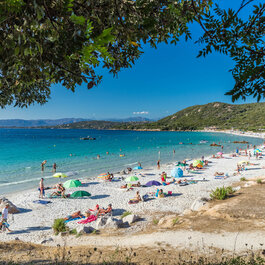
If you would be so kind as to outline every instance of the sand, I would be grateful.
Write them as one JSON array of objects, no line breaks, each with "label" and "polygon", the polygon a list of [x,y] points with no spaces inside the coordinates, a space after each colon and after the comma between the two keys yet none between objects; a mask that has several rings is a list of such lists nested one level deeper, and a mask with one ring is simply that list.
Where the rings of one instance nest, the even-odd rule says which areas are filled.
[{"label": "sand", "polygon": [[[25,242],[40,243],[44,240],[52,238],[53,240],[46,245],[56,245],[60,244],[75,245],[126,246],[132,247],[147,246],[156,246],[160,241],[173,247],[203,248],[204,246],[222,248],[232,251],[235,247],[235,239],[236,241],[236,249],[241,251],[245,248],[246,244],[252,244],[254,249],[258,249],[261,243],[265,245],[265,232],[254,233],[243,232],[239,234],[235,232],[226,232],[221,235],[220,234],[181,230],[177,231],[157,231],[153,233],[138,234],[150,224],[155,213],[172,213],[181,214],[186,210],[190,208],[195,199],[202,197],[209,198],[211,191],[217,187],[228,186],[240,180],[241,176],[250,179],[259,176],[265,175],[265,159],[256,160],[252,155],[250,162],[258,165],[247,166],[248,170],[244,171],[239,175],[235,175],[237,162],[249,159],[243,156],[235,157],[231,157],[230,154],[224,154],[222,159],[205,158],[211,162],[206,169],[201,170],[199,174],[195,174],[184,172],[185,179],[192,180],[199,180],[198,184],[191,184],[187,186],[180,186],[173,184],[166,186],[161,186],[165,192],[172,191],[173,196],[159,199],[157,198],[146,202],[130,205],[127,202],[135,196],[136,190],[143,194],[156,191],[156,187],[143,187],[135,188],[131,191],[126,191],[119,187],[125,183],[124,179],[111,182],[100,182],[98,178],[90,179],[83,179],[84,186],[77,188],[67,189],[67,193],[71,193],[76,190],[85,190],[93,195],[85,199],[50,199],[46,197],[51,203],[46,205],[41,205],[33,203],[34,200],[38,200],[38,190],[29,190],[8,195],[7,198],[21,210],[20,214],[9,215],[10,228],[14,231],[10,233],[0,232],[0,241],[20,240]],[[129,211],[142,217],[144,220],[129,228],[125,231],[130,237],[122,235],[100,236],[93,236],[76,238],[72,236],[65,238],[58,236],[54,236],[51,227],[55,218],[61,218],[79,210],[84,212],[98,204],[102,207],[106,207],[110,202],[114,209],[113,214],[118,217],[125,211]],[[162,164],[159,171],[156,167],[150,168],[144,168],[141,170],[136,170],[128,175],[115,175],[115,179],[124,178],[135,175],[139,177],[139,181],[144,184],[151,180],[155,180],[160,181],[160,175],[163,170],[170,176],[171,169],[175,167],[174,163]],[[223,172],[229,176],[227,179],[214,179],[214,172]],[[74,228],[81,225],[74,221],[69,223],[69,228]],[[246,134],[246,136],[251,136],[264,137],[264,135]],[[51,193],[54,190],[47,190],[46,195]],[[198,154],[199,159],[203,154]]]}]

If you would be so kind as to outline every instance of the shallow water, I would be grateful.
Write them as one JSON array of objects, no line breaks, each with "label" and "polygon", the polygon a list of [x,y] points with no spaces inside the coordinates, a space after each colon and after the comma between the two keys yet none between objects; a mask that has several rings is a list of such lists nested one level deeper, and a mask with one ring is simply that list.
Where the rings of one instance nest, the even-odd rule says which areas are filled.
[{"label": "shallow water", "polygon": [[[64,172],[71,178],[91,177],[107,171],[114,172],[127,168],[137,166],[137,162],[140,161],[145,168],[156,165],[157,160],[160,158],[162,163],[182,160],[186,158],[193,158],[214,154],[222,149],[219,147],[210,147],[210,143],[214,142],[222,144],[224,148],[223,152],[229,152],[233,151],[237,148],[246,148],[246,144],[234,144],[233,141],[238,140],[245,140],[253,144],[257,145],[262,143],[262,139],[231,135],[219,133],[191,132],[149,132],[127,131],[87,130],[67,130],[45,129],[0,129],[0,194],[36,187],[41,177],[45,177],[45,185],[55,183],[59,180],[52,177],[52,166],[55,161],[57,165],[57,172]],[[80,137],[84,137],[88,135],[96,137],[95,141],[89,141],[80,140]],[[41,173],[41,161],[47,160],[45,171]],[[200,144],[201,140],[209,141],[204,144]],[[100,155],[100,159],[97,159],[97,155]]]}]

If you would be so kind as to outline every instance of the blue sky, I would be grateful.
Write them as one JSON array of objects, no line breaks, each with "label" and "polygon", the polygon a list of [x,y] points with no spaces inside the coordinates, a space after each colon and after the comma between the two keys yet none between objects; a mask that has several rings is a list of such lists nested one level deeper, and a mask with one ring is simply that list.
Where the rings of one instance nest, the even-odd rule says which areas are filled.
[{"label": "blue sky", "polygon": [[[53,86],[52,91],[51,98],[48,103],[42,106],[38,105],[31,106],[27,109],[21,109],[10,107],[0,111],[0,119],[12,119],[16,118],[23,119],[53,119],[70,117],[99,119],[114,118],[123,118],[137,116],[141,116],[149,118],[160,118],[168,115],[192,105],[203,104],[216,101],[231,103],[231,97],[223,95],[234,86],[234,81],[229,71],[232,67],[233,63],[229,57],[215,53],[204,58],[196,58],[200,47],[193,42],[201,35],[201,28],[197,25],[192,25],[193,40],[188,42],[182,41],[176,45],[160,44],[157,49],[152,49],[146,46],[142,56],[131,69],[125,69],[120,72],[117,79],[104,70],[99,69],[103,76],[103,80],[100,85],[88,91],[85,86],[77,87],[75,94],[60,85]],[[240,4],[240,0],[235,0],[232,5],[236,7]],[[256,102],[251,97],[245,103]],[[229,0],[225,0],[225,6],[231,5]],[[243,14],[246,14],[249,9],[245,9]],[[245,102],[238,101],[237,104]]]}]

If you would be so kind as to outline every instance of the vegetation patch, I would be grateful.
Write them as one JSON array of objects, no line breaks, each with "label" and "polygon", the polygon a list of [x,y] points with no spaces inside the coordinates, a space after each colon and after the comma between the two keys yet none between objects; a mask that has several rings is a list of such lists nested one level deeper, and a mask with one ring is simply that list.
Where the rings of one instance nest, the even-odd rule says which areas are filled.
[{"label": "vegetation patch", "polygon": [[262,184],[262,179],[257,179],[257,184]]},{"label": "vegetation patch", "polygon": [[240,180],[241,181],[245,181],[248,180],[244,177],[241,177]]},{"label": "vegetation patch", "polygon": [[235,192],[231,186],[227,187],[223,187],[214,189],[210,195],[211,198],[213,199],[220,200],[224,200],[229,197],[229,195],[233,194]]},{"label": "vegetation patch", "polygon": [[121,215],[121,219],[127,216],[133,214],[129,211],[126,211]]},{"label": "vegetation patch", "polygon": [[65,224],[65,220],[61,218],[57,219],[55,219],[52,227],[55,234],[56,235],[57,235],[61,232],[66,232],[67,230],[67,226]]}]

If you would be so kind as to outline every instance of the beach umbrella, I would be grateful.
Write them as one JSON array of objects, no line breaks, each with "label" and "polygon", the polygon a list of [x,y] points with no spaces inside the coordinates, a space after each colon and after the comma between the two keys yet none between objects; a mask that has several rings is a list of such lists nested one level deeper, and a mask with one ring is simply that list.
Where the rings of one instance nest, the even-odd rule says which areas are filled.
[{"label": "beach umbrella", "polygon": [[255,149],[254,151],[254,155],[256,153],[261,153],[263,152],[259,149]]},{"label": "beach umbrella", "polygon": [[107,173],[103,173],[99,175],[98,178],[106,179],[107,178],[109,174]]},{"label": "beach umbrella", "polygon": [[60,178],[64,178],[69,177],[65,174],[60,172],[56,173],[52,176],[55,177]]},{"label": "beach umbrella", "polygon": [[144,185],[148,187],[154,186],[158,186],[162,185],[160,182],[153,180],[148,182]]},{"label": "beach umbrella", "polygon": [[171,171],[171,176],[175,178],[179,178],[183,177],[183,170],[180,168],[173,168]]},{"label": "beach umbrella", "polygon": [[140,179],[139,178],[135,176],[129,176],[131,177],[127,177],[125,180],[125,181],[130,182],[136,181]]},{"label": "beach umbrella", "polygon": [[222,152],[218,152],[217,155],[222,155],[223,153]]},{"label": "beach umbrella", "polygon": [[132,169],[137,170],[142,169],[142,167],[138,166],[137,166]]},{"label": "beach umbrella", "polygon": [[80,190],[81,191],[76,191],[70,195],[71,198],[86,197],[88,197],[92,195],[86,191]]},{"label": "beach umbrella", "polygon": [[238,164],[240,165],[245,164],[249,164],[249,161],[240,161]]},{"label": "beach umbrella", "polygon": [[78,187],[82,185],[82,183],[78,180],[70,180],[66,181],[63,185],[65,188],[69,188]]},{"label": "beach umbrella", "polygon": [[188,164],[180,162],[178,162],[176,166],[182,166],[183,167],[188,165]]},{"label": "beach umbrella", "polygon": [[202,167],[203,166],[203,162],[200,160],[196,160],[193,162],[193,166],[196,167]]}]

